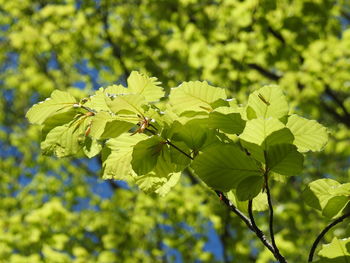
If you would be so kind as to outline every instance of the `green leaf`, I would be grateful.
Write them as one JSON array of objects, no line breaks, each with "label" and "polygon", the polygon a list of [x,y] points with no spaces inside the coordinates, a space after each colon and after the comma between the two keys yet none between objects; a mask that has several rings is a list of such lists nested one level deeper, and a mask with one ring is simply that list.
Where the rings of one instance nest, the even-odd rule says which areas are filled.
[{"label": "green leaf", "polygon": [[131,178],[132,168],[131,163],[133,150],[135,145],[139,142],[148,138],[146,134],[136,134],[132,136],[129,134],[121,134],[118,138],[114,138],[107,141],[106,146],[103,152],[102,158],[103,162],[102,166],[103,168],[103,179],[130,180]]},{"label": "green leaf", "polygon": [[114,121],[107,122],[105,126],[104,132],[101,134],[100,138],[103,139],[115,138],[128,131],[133,127],[136,126],[132,123],[119,120],[112,120]]},{"label": "green leaf", "polygon": [[54,114],[62,111],[71,109],[76,102],[75,98],[67,92],[65,92],[58,90],[52,91],[51,97],[43,101],[33,105],[26,114],[26,116],[31,123],[36,124],[41,124],[49,117]]},{"label": "green leaf", "polygon": [[340,183],[332,179],[319,179],[309,183],[305,190],[303,192],[303,198],[306,203],[310,206],[321,211],[323,207],[325,207],[331,195],[330,191],[332,187],[336,187],[340,185]]},{"label": "green leaf", "polygon": [[[105,112],[101,111],[103,112],[99,112],[94,116],[92,121],[90,135],[95,138],[98,139],[104,139],[113,138],[117,137],[123,133],[129,131],[133,126],[134,128],[135,124],[130,122],[124,121],[120,118],[113,116],[112,116],[107,112]],[[135,123],[137,122],[136,120]]]},{"label": "green leaf", "polygon": [[99,154],[102,149],[102,145],[95,139],[93,139],[89,137],[88,136],[85,140],[85,143],[83,147],[84,154],[89,158],[91,158]]},{"label": "green leaf", "polygon": [[[252,118],[256,116],[256,118],[262,117],[265,118],[272,117],[278,119],[283,117],[287,115],[289,110],[287,101],[282,91],[278,86],[272,85],[268,85],[250,94],[247,105],[250,109],[250,113],[247,112],[248,117]],[[252,113],[251,110],[253,110],[255,114]]]},{"label": "green leaf", "polygon": [[145,104],[145,99],[142,95],[138,94],[128,94],[126,95],[120,95],[114,98],[115,97],[108,97],[106,98],[107,104],[113,113],[120,114],[137,114],[143,116],[144,110],[141,106]]},{"label": "green leaf", "polygon": [[335,180],[329,179],[320,179],[310,183],[303,193],[303,197],[306,203],[310,206],[316,209],[321,210],[323,215],[331,218],[337,216],[345,207],[349,203],[350,189],[350,183],[345,184],[341,184]]},{"label": "green leaf", "polygon": [[136,184],[140,187],[140,189],[147,193],[156,193],[162,196],[166,195],[172,187],[176,185],[179,180],[181,173],[174,173],[175,165],[171,161],[170,152],[166,148],[162,153],[157,160],[157,163],[153,171],[145,175],[138,176],[134,176]]},{"label": "green leaf", "polygon": [[264,211],[268,210],[268,206],[267,195],[268,194],[260,192],[253,200],[253,211],[259,211],[257,212]]},{"label": "green leaf", "polygon": [[[285,126],[284,124],[278,120],[274,118],[262,119],[264,118],[257,118],[259,119],[255,119],[247,121],[243,133],[238,137],[242,140],[259,145],[262,145],[265,139],[274,132],[282,129],[286,127]],[[277,142],[281,142],[280,140]],[[277,136],[280,137],[282,136]]]},{"label": "green leaf", "polygon": [[132,92],[127,88],[121,85],[113,85],[106,87],[104,91],[105,95],[106,95],[105,98],[107,97],[111,97],[114,98],[120,96],[132,94]]},{"label": "green leaf", "polygon": [[148,102],[158,101],[160,98],[164,96],[164,94],[163,89],[158,85],[162,84],[156,80],[158,79],[154,77],[149,77],[145,75],[135,71],[132,71],[128,79],[127,80],[128,84],[128,88],[132,94],[133,93],[143,95]]},{"label": "green leaf", "polygon": [[83,103],[84,106],[94,110],[98,112],[101,111],[110,111],[110,109],[107,104],[106,101],[107,95],[105,94],[105,90],[102,88],[101,88],[95,92],[95,94],[87,98],[87,102]]},{"label": "green leaf", "polygon": [[[169,147],[171,162],[178,165],[179,166],[177,169],[183,170],[184,168],[188,166],[191,161],[189,158],[179,151],[173,147]],[[178,148],[189,155],[190,155],[190,150],[184,142],[173,142],[175,141],[171,142]]]},{"label": "green leaf", "polygon": [[50,155],[54,154],[55,156],[62,157],[67,156],[65,148],[60,145],[59,141],[62,135],[69,129],[69,125],[65,125],[61,126],[58,126],[49,131],[46,136],[44,141],[41,142],[41,146],[42,152],[45,155]]},{"label": "green leaf", "polygon": [[61,126],[70,122],[77,116],[77,113],[75,109],[69,109],[71,110],[62,113],[58,113],[54,115],[49,117],[43,122],[42,135],[43,140],[45,139],[47,134],[54,128],[58,126]]},{"label": "green leaf", "polygon": [[302,170],[303,166],[303,155],[297,151],[297,149],[294,145],[288,144],[277,144],[269,147],[267,154],[267,165],[270,170],[279,174],[290,176],[298,175]]},{"label": "green leaf", "polygon": [[172,137],[173,140],[182,141],[186,144],[189,148],[198,152],[202,147],[206,141],[208,128],[204,126],[203,125],[203,121],[194,119],[188,122],[184,125],[178,124],[175,129],[174,131],[174,135]]},{"label": "green leaf", "polygon": [[339,214],[345,207],[348,204],[349,200],[349,196],[335,196],[331,198],[330,198],[327,203],[322,212],[323,215],[329,218],[332,218],[339,215]]},{"label": "green leaf", "polygon": [[328,140],[328,136],[327,129],[320,124],[314,120],[308,120],[297,115],[291,115],[288,119],[286,126],[290,129],[294,136],[295,137],[293,142],[298,148],[299,152],[306,152],[310,150],[313,151],[321,151],[326,144]]},{"label": "green leaf", "polygon": [[170,103],[178,114],[188,111],[201,112],[210,112],[214,109],[211,104],[212,103],[220,99],[226,99],[226,94],[224,89],[218,88],[211,86],[206,82],[194,81],[185,82],[176,88],[172,88],[170,96]]},{"label": "green leaf", "polygon": [[163,150],[163,147],[167,147],[166,146],[164,139],[158,136],[153,136],[145,140],[141,141],[135,145],[132,156],[132,160],[131,162],[133,170],[135,171],[137,175],[144,175],[151,171],[155,167],[157,163],[158,158],[161,154]]},{"label": "green leaf", "polygon": [[247,121],[245,128],[243,132],[239,137],[244,148],[246,148],[253,157],[257,160],[261,162],[265,162],[264,151],[267,151],[270,146],[272,145],[284,143],[291,143],[294,138],[292,134],[289,129],[285,128],[284,124],[278,120],[273,118],[264,119],[260,118]]},{"label": "green leaf", "polygon": [[96,113],[92,120],[91,128],[90,131],[89,135],[93,137],[99,139],[103,133],[104,132],[106,123],[112,120],[113,119],[111,115],[107,112],[102,111],[97,113]]},{"label": "green leaf", "polygon": [[159,176],[156,174],[153,173],[141,176],[137,176],[135,180],[136,183],[141,190],[147,193],[155,193],[161,196],[165,196],[171,189],[173,187],[177,184],[181,176],[181,173],[178,173],[170,174],[166,176]]},{"label": "green leaf", "polygon": [[241,134],[245,126],[245,121],[240,117],[242,116],[238,113],[231,113],[225,114],[215,111],[210,113],[209,118],[209,127],[214,129],[218,129],[226,133],[233,134]]},{"label": "green leaf", "polygon": [[[217,100],[212,103],[211,102],[211,107],[214,109],[225,107],[225,108],[230,107],[230,103],[229,103],[228,99],[221,99]],[[237,106],[236,104],[235,106]]]},{"label": "green leaf", "polygon": [[251,159],[235,145],[222,145],[210,147],[197,157],[193,163],[193,167],[196,173],[206,184],[214,189],[226,192],[237,187],[240,181],[251,176],[257,176],[261,174],[260,170],[256,163]]},{"label": "green leaf", "polygon": [[317,262],[318,263],[346,263],[350,262],[350,238],[339,239],[335,237],[334,237],[330,244],[326,244],[322,246],[321,250],[317,253],[320,258]]},{"label": "green leaf", "polygon": [[238,184],[236,191],[236,195],[238,200],[240,201],[244,201],[252,199],[258,195],[260,193],[263,186],[263,177],[261,176],[252,176],[244,179]]},{"label": "green leaf", "polygon": [[41,148],[43,152],[43,154],[48,155],[53,154],[59,157],[64,157],[73,155],[78,153],[83,148],[85,139],[85,133],[88,126],[91,120],[90,119],[91,117],[82,116],[82,117],[76,119],[67,124],[60,126],[58,126],[49,131],[45,139],[41,144]]}]

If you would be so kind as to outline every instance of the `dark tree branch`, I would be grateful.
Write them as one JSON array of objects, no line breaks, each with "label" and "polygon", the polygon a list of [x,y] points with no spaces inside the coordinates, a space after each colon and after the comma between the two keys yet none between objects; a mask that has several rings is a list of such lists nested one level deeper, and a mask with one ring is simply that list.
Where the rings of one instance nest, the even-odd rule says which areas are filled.
[{"label": "dark tree branch", "polygon": [[284,38],[279,32],[275,30],[269,25],[268,28],[267,26],[268,32],[269,32],[284,45],[286,44],[286,42]]},{"label": "dark tree branch", "polygon": [[264,76],[272,80],[277,81],[282,77],[278,75],[270,71],[269,71],[261,66],[255,63],[248,63],[247,65],[248,67],[257,71]]},{"label": "dark tree branch", "polygon": [[320,105],[331,115],[338,121],[344,124],[348,127],[350,127],[350,118],[346,118],[348,117],[342,115],[337,112],[331,107],[323,101],[321,99]]},{"label": "dark tree branch", "polygon": [[233,212],[244,221],[244,222],[248,227],[248,228],[254,232],[254,228],[249,218],[245,216],[243,212],[242,212],[232,204],[226,196],[221,191],[215,190],[215,192],[218,196],[229,209]]},{"label": "dark tree branch", "polygon": [[268,183],[268,170],[266,170],[266,171],[264,174],[265,186],[267,197],[269,209],[270,216],[269,217],[269,228],[271,239],[272,245],[276,254],[275,255],[278,260],[282,263],[286,263],[287,262],[285,258],[281,255],[279,250],[276,244],[274,235],[273,222],[273,218],[274,214],[270,191]]},{"label": "dark tree branch", "polygon": [[[330,85],[325,84],[325,89],[324,94],[328,95],[330,97],[341,107],[343,111],[346,115],[345,116],[340,114],[333,108],[327,104],[324,100],[320,99],[320,106],[324,108],[326,112],[333,116],[337,121],[344,124],[348,127],[350,127],[350,115],[344,105],[343,106],[343,101],[339,99],[337,95],[332,90],[329,86]],[[304,85],[298,82],[298,88],[301,92],[305,87]]]},{"label": "dark tree branch", "polygon": [[248,212],[251,223],[254,229],[254,232],[259,236],[261,236],[260,240],[261,238],[265,239],[264,243],[265,242],[267,243],[271,246],[267,247],[272,253],[273,253],[277,260],[278,258],[274,248],[269,242],[266,237],[261,230],[256,224],[253,213],[252,204],[253,204],[253,200],[249,200],[248,205]]},{"label": "dark tree branch", "polygon": [[345,218],[350,217],[350,212],[349,212],[345,214],[336,219],[324,228],[321,232],[317,237],[312,246],[309,255],[308,262],[312,262],[315,250],[316,250],[318,244],[324,236],[331,228],[344,220]]},{"label": "dark tree branch", "polygon": [[[237,208],[232,204],[229,200],[221,191],[215,190],[216,194],[219,196],[220,200],[222,200],[226,206],[230,208],[230,210],[234,212],[248,227],[250,230],[254,232],[264,245],[266,247],[272,252],[276,259],[280,261],[282,263],[286,263],[285,259],[282,257],[285,261],[281,261],[281,260],[277,255],[275,250],[273,246],[267,239],[263,232],[255,225],[255,228],[251,220],[247,217]],[[257,228],[260,231],[256,231]]]},{"label": "dark tree branch", "polygon": [[332,98],[337,105],[341,108],[343,112],[347,117],[348,118],[350,118],[350,114],[349,113],[344,105],[344,100],[339,98],[335,92],[330,88],[328,84],[326,84],[325,87],[325,94],[326,94]]}]

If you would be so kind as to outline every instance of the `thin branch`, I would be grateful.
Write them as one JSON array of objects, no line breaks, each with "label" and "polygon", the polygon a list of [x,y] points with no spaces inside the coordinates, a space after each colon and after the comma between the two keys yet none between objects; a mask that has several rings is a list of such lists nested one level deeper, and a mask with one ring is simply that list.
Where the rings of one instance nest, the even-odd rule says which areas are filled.
[{"label": "thin branch", "polygon": [[166,143],[174,148],[183,154],[187,157],[191,159],[192,160],[194,160],[194,158],[190,155],[185,152],[179,148],[167,139],[166,138]]},{"label": "thin branch", "polygon": [[80,108],[85,109],[85,110],[94,114],[98,113],[97,112],[96,110],[90,108],[80,104],[81,105],[78,105]]},{"label": "thin branch", "polygon": [[248,227],[248,228],[254,232],[254,228],[249,218],[245,216],[243,212],[242,212],[232,204],[226,196],[221,191],[215,190],[215,192],[218,196],[224,203],[227,207],[229,207],[231,211],[233,211],[236,215],[240,217]]},{"label": "thin branch", "polygon": [[331,115],[338,121],[344,124],[348,127],[350,127],[350,118],[347,118],[347,117],[340,114],[327,104],[322,100],[321,99],[320,105]]},{"label": "thin branch", "polygon": [[312,246],[309,255],[308,262],[312,262],[315,250],[316,250],[318,244],[324,236],[331,228],[344,220],[345,218],[350,217],[350,212],[349,212],[345,214],[336,219],[324,228],[321,232],[317,237]]},{"label": "thin branch", "polygon": [[256,234],[261,240],[264,239],[264,241],[268,246],[265,245],[274,255],[276,258],[277,259],[278,259],[274,248],[267,239],[266,237],[261,230],[256,224],[253,214],[252,203],[253,205],[253,200],[249,200],[248,205],[248,212],[250,220],[254,229],[254,231]]},{"label": "thin branch", "polygon": [[[272,252],[276,259],[280,261],[282,263],[286,263],[285,259],[281,256],[278,256],[273,246],[267,239],[263,232],[255,225],[255,227],[251,220],[247,217],[237,208],[232,204],[229,200],[221,191],[215,190],[216,193],[219,197],[224,203],[225,205],[229,207],[231,211],[232,211],[243,220],[250,230],[254,232],[264,245],[266,247]],[[281,259],[281,257],[285,260],[283,262]]]},{"label": "thin branch", "polygon": [[269,25],[267,28],[268,32],[269,32],[284,45],[286,44],[286,42],[283,36],[282,35],[282,34],[275,30]]},{"label": "thin branch", "polygon": [[283,263],[287,262],[285,258],[281,255],[279,250],[276,244],[274,235],[273,222],[273,218],[274,214],[273,210],[273,206],[272,204],[270,191],[268,183],[268,168],[264,174],[265,183],[265,187],[267,196],[268,203],[270,216],[269,217],[269,228],[271,239],[272,245],[276,254],[275,255],[280,262]]},{"label": "thin branch", "polygon": [[270,71],[269,71],[261,66],[255,63],[249,63],[246,65],[252,69],[254,69],[260,73],[264,76],[272,80],[277,81],[282,77],[278,75]]},{"label": "thin branch", "polygon": [[326,84],[325,87],[325,93],[333,99],[337,105],[341,108],[345,115],[349,117],[349,113],[344,105],[344,100],[340,99],[335,92],[331,89],[329,85]]}]

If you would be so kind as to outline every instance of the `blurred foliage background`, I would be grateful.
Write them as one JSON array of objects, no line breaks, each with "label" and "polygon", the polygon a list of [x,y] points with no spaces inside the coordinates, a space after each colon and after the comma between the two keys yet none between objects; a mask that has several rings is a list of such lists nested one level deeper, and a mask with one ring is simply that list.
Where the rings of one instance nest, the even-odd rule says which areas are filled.
[{"label": "blurred foliage background", "polygon": [[[84,97],[100,86],[123,83],[133,69],[159,78],[166,90],[188,80],[207,80],[213,85],[223,87],[241,103],[245,103],[247,94],[262,85],[276,83],[283,88],[296,112],[317,120],[329,128],[331,139],[323,153],[307,155],[303,176],[288,179],[287,185],[275,182],[272,189],[275,206],[277,240],[282,252],[290,262],[305,262],[313,239],[328,222],[317,212],[305,206],[299,196],[307,183],[316,178],[331,177],[343,183],[349,181],[350,143],[350,2],[346,0],[221,0],[24,0],[0,0],[0,256],[0,262],[100,262],[273,262],[272,256],[237,218],[226,209],[214,194],[198,185],[193,185],[185,173],[178,184],[165,198],[147,195],[121,181],[103,181],[99,178],[100,164],[99,159],[57,159],[40,155],[40,127],[29,125],[24,116],[30,106],[49,96],[54,89],[68,90],[78,97]],[[349,237],[350,229],[343,223],[332,233],[339,237]],[[257,223],[264,230],[268,229],[266,213],[260,213]]]}]

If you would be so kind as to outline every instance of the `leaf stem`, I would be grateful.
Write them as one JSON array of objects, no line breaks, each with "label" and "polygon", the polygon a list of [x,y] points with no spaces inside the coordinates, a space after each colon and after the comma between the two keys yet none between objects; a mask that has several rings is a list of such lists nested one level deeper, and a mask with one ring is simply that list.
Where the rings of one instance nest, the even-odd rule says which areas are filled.
[{"label": "leaf stem", "polygon": [[79,105],[80,108],[84,109],[89,112],[96,114],[97,112],[93,109],[90,108],[83,105]]},{"label": "leaf stem", "polygon": [[279,250],[276,244],[274,235],[273,218],[274,214],[270,191],[268,183],[268,170],[267,167],[264,173],[265,186],[267,197],[269,209],[269,228],[272,245],[274,249],[275,253],[275,257],[281,262],[279,263],[285,263],[287,262],[285,258],[281,255]]},{"label": "leaf stem", "polygon": [[194,158],[190,155],[185,152],[179,148],[167,139],[166,138],[166,143],[174,148],[183,154],[187,157],[191,159],[192,160],[194,160]]},{"label": "leaf stem", "polygon": [[313,260],[314,253],[316,249],[318,244],[324,236],[331,228],[344,220],[345,218],[350,217],[350,212],[347,213],[339,217],[332,222],[324,228],[321,232],[317,237],[314,242],[310,250],[308,261],[308,262],[312,262]]}]

